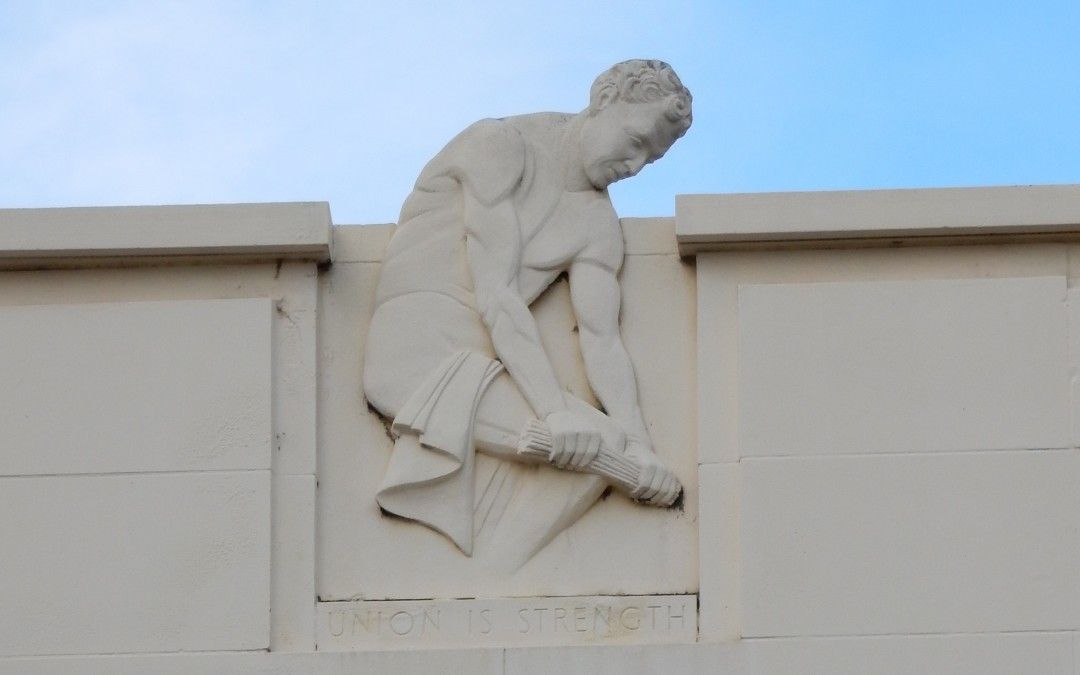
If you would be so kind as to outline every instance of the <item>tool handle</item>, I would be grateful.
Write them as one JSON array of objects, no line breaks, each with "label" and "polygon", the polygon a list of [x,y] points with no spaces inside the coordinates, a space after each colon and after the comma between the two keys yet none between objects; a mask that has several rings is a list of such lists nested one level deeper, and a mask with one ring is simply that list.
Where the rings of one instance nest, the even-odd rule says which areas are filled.
[{"label": "tool handle", "polygon": [[[624,454],[613,451],[602,443],[598,455],[586,466],[576,470],[600,476],[631,495],[637,487],[640,474],[640,466]],[[539,420],[534,419],[527,423],[520,436],[518,451],[520,455],[536,458],[550,462],[553,449],[552,437],[548,426]]]}]

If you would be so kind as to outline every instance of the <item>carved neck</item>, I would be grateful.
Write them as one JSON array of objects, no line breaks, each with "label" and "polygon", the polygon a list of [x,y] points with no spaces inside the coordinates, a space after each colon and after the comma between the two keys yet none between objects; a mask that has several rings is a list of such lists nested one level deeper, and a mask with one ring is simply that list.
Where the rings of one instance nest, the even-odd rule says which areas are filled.
[{"label": "carved neck", "polygon": [[564,176],[564,183],[567,191],[573,192],[596,191],[596,187],[591,184],[585,171],[582,144],[582,129],[588,115],[587,109],[570,118],[565,127],[563,136],[560,143],[560,152]]}]

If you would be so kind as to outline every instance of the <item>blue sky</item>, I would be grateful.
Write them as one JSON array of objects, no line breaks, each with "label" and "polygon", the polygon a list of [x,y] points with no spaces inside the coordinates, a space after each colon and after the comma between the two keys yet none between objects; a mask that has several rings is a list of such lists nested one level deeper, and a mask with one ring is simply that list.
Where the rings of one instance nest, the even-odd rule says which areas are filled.
[{"label": "blue sky", "polygon": [[695,125],[664,159],[611,191],[622,216],[672,214],[674,194],[1080,182],[1080,2],[1037,2],[721,2],[398,2],[42,2],[0,1],[0,207],[326,200],[337,223],[391,223],[422,165],[459,130],[478,118],[548,110],[578,111],[586,105],[590,81],[613,62],[629,58],[661,58],[672,63],[694,96]]}]

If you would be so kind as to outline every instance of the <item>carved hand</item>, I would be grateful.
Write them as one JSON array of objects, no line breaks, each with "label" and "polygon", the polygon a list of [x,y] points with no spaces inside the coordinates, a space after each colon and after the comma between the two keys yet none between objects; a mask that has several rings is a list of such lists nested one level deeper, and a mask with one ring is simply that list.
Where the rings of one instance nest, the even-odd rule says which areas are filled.
[{"label": "carved hand", "polygon": [[579,470],[587,466],[596,458],[602,443],[601,428],[591,416],[572,411],[566,410],[548,414],[545,420],[552,436],[552,449],[549,461],[559,468]]},{"label": "carved hand", "polygon": [[638,441],[630,440],[627,446],[627,454],[635,459],[641,467],[637,486],[631,493],[631,497],[651,505],[667,507],[673,504],[682,492],[682,485],[675,475],[671,471],[648,446]]}]

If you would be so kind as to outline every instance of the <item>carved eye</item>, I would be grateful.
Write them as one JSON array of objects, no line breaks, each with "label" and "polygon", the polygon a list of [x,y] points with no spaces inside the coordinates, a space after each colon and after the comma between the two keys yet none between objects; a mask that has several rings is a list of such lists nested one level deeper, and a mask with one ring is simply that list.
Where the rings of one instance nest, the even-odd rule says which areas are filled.
[{"label": "carved eye", "polygon": [[635,149],[639,149],[643,147],[644,143],[643,143],[642,139],[636,136],[631,136],[631,141],[632,145]]}]

